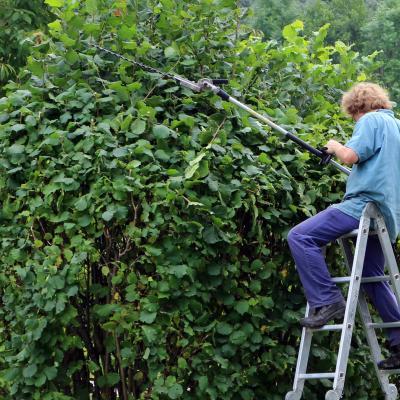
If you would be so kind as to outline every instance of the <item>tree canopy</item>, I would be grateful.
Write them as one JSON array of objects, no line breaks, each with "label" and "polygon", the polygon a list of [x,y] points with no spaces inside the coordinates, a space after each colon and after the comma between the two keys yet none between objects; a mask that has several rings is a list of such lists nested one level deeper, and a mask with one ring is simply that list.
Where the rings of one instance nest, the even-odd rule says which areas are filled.
[{"label": "tree canopy", "polygon": [[395,101],[400,102],[399,82],[399,61],[400,57],[397,49],[398,37],[397,25],[399,20],[399,3],[395,0],[355,0],[351,1],[343,0],[286,0],[282,2],[266,2],[255,0],[250,4],[254,15],[249,19],[249,23],[264,32],[266,36],[280,40],[280,32],[284,25],[293,22],[296,18],[304,21],[306,33],[310,35],[326,23],[330,25],[326,40],[328,44],[333,44],[338,40],[348,45],[352,45],[354,50],[365,56],[379,52],[377,59],[381,62],[381,66],[371,78],[379,83],[383,84],[390,92]]}]

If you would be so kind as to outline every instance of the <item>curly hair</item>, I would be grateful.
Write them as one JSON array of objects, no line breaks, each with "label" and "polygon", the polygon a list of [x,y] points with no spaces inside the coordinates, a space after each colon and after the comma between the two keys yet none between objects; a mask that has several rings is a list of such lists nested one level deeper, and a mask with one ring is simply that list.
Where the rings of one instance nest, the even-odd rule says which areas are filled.
[{"label": "curly hair", "polygon": [[348,91],[344,93],[341,103],[343,111],[352,117],[353,117],[360,113],[364,113],[379,109],[392,109],[392,104],[389,98],[388,92],[383,88],[376,84],[368,82],[363,82],[355,85]]}]

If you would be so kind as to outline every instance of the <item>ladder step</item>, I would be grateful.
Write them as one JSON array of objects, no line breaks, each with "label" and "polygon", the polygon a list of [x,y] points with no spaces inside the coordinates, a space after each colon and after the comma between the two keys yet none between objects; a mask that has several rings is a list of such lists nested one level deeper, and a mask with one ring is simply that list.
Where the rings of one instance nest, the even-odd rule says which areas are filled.
[{"label": "ladder step", "polygon": [[308,374],[299,374],[299,379],[334,379],[335,377],[335,373],[312,373]]},{"label": "ladder step", "polygon": [[[366,277],[362,278],[361,281],[363,283],[373,283],[377,282],[390,281],[390,276],[385,275],[387,276],[382,276]],[[351,279],[351,277],[347,276],[349,277],[342,277],[332,278],[333,282],[338,283],[349,283]]]},{"label": "ladder step", "polygon": [[346,283],[350,282],[351,278],[352,277],[335,277],[337,278],[332,278],[332,281],[335,283]]},{"label": "ladder step", "polygon": [[378,371],[386,375],[399,374],[400,374],[400,369],[394,369],[390,370],[380,370]]},{"label": "ladder step", "polygon": [[[344,235],[339,238],[342,239],[352,237],[357,237],[359,230],[357,229],[355,229]],[[378,234],[377,233],[376,231],[369,231],[369,236],[374,235]]]},{"label": "ladder step", "polygon": [[371,327],[375,329],[395,328],[400,328],[400,321],[396,321],[398,322],[379,323],[371,323],[367,324],[369,328],[370,327]]},{"label": "ladder step", "polygon": [[329,331],[342,330],[343,328],[343,324],[334,324],[332,325],[324,325],[324,326],[319,328],[311,329],[314,332],[325,331]]}]

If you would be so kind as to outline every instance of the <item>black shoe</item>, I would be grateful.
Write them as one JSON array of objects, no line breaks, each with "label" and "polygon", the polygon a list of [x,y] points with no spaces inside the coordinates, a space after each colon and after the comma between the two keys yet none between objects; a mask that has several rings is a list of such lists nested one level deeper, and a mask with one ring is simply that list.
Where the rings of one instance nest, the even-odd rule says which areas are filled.
[{"label": "black shoe", "polygon": [[342,301],[338,302],[328,305],[320,307],[317,309],[309,316],[300,320],[300,324],[305,327],[310,328],[318,328],[323,326],[327,324],[330,320],[335,319],[343,319],[345,313],[346,305],[343,299]]},{"label": "black shoe", "polygon": [[378,363],[378,368],[383,370],[400,369],[400,345],[397,345],[390,347],[390,356],[386,359],[383,360]]}]

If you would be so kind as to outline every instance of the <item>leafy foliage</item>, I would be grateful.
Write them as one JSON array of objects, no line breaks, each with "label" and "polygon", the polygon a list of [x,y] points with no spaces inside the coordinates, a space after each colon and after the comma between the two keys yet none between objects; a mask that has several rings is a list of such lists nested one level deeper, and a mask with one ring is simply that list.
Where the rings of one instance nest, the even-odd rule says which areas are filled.
[{"label": "leafy foliage", "polygon": [[[286,25],[293,22],[301,12],[302,4],[297,0],[271,0],[267,2],[260,0],[255,0],[250,4],[252,11],[252,16],[248,18],[248,22],[257,29],[261,30],[267,38],[280,40],[281,36],[282,28]],[[317,26],[319,27],[325,24],[325,22]]]},{"label": "leafy foliage", "polygon": [[354,0],[350,2],[346,0],[333,0],[329,1],[321,0],[312,0],[305,5],[302,17],[303,16],[306,28],[311,31],[325,24],[329,23],[332,26],[328,33],[327,40],[329,43],[333,43],[337,40],[340,40],[347,44],[353,44],[357,49],[361,49],[362,45],[362,41],[361,30],[368,20],[369,16],[368,10],[368,6],[365,0]]},{"label": "leafy foliage", "polygon": [[385,0],[379,6],[377,11],[368,23],[363,27],[363,31],[365,47],[365,52],[371,52],[377,50],[381,50],[379,57],[381,64],[379,71],[379,78],[393,94],[396,101],[400,101],[400,61],[397,44],[399,40],[399,33],[397,27],[400,21],[400,5],[397,1]]},{"label": "leafy foliage", "polygon": [[[242,11],[230,0],[197,0],[187,4],[166,0],[143,3],[101,0],[88,0],[82,4],[71,0],[46,0],[58,18],[49,24],[52,40],[38,43],[19,80],[6,86],[7,96],[0,100],[0,195],[2,200],[0,235],[0,285],[2,304],[0,311],[0,353],[2,396],[6,399],[88,399],[91,393],[95,399],[280,399],[290,386],[300,334],[297,321],[305,301],[284,239],[290,226],[341,197],[344,177],[332,170],[325,170],[313,159],[213,93],[195,94],[162,77],[96,51],[91,44],[93,40],[133,58],[195,80],[204,77],[229,77],[229,91],[317,146],[326,141],[326,135],[344,138],[351,128],[337,107],[341,91],[357,80],[363,80],[373,61],[363,61],[342,42],[325,47],[326,26],[310,38],[304,37],[300,20],[284,28],[284,44],[262,40],[260,34],[241,24]],[[355,384],[347,389],[347,395],[360,399],[368,393],[377,398],[377,386],[371,387],[367,352],[357,337],[357,361],[349,367],[349,379]],[[315,349],[312,365],[321,368],[333,363],[335,347],[322,335],[323,346]],[[323,386],[307,386],[307,399],[321,398]]]},{"label": "leafy foliage", "polygon": [[0,4],[0,82],[5,82],[10,78],[14,76],[19,67],[25,64],[27,56],[29,52],[29,46],[35,43],[40,43],[43,39],[43,34],[40,30],[50,21],[50,13],[47,7],[44,5],[42,0],[2,0]]},{"label": "leafy foliage", "polygon": [[396,28],[399,18],[399,3],[395,0],[356,0],[352,1],[340,0],[286,0],[282,2],[253,0],[250,5],[254,15],[246,20],[253,26],[263,31],[268,38],[273,38],[280,41],[281,37],[280,33],[285,24],[293,22],[297,17],[304,21],[305,32],[308,36],[326,24],[331,24],[327,35],[326,42],[331,45],[340,40],[365,56],[378,53],[381,66],[372,78],[387,88],[395,101],[399,103],[399,88],[398,79],[399,73],[398,34]]}]

